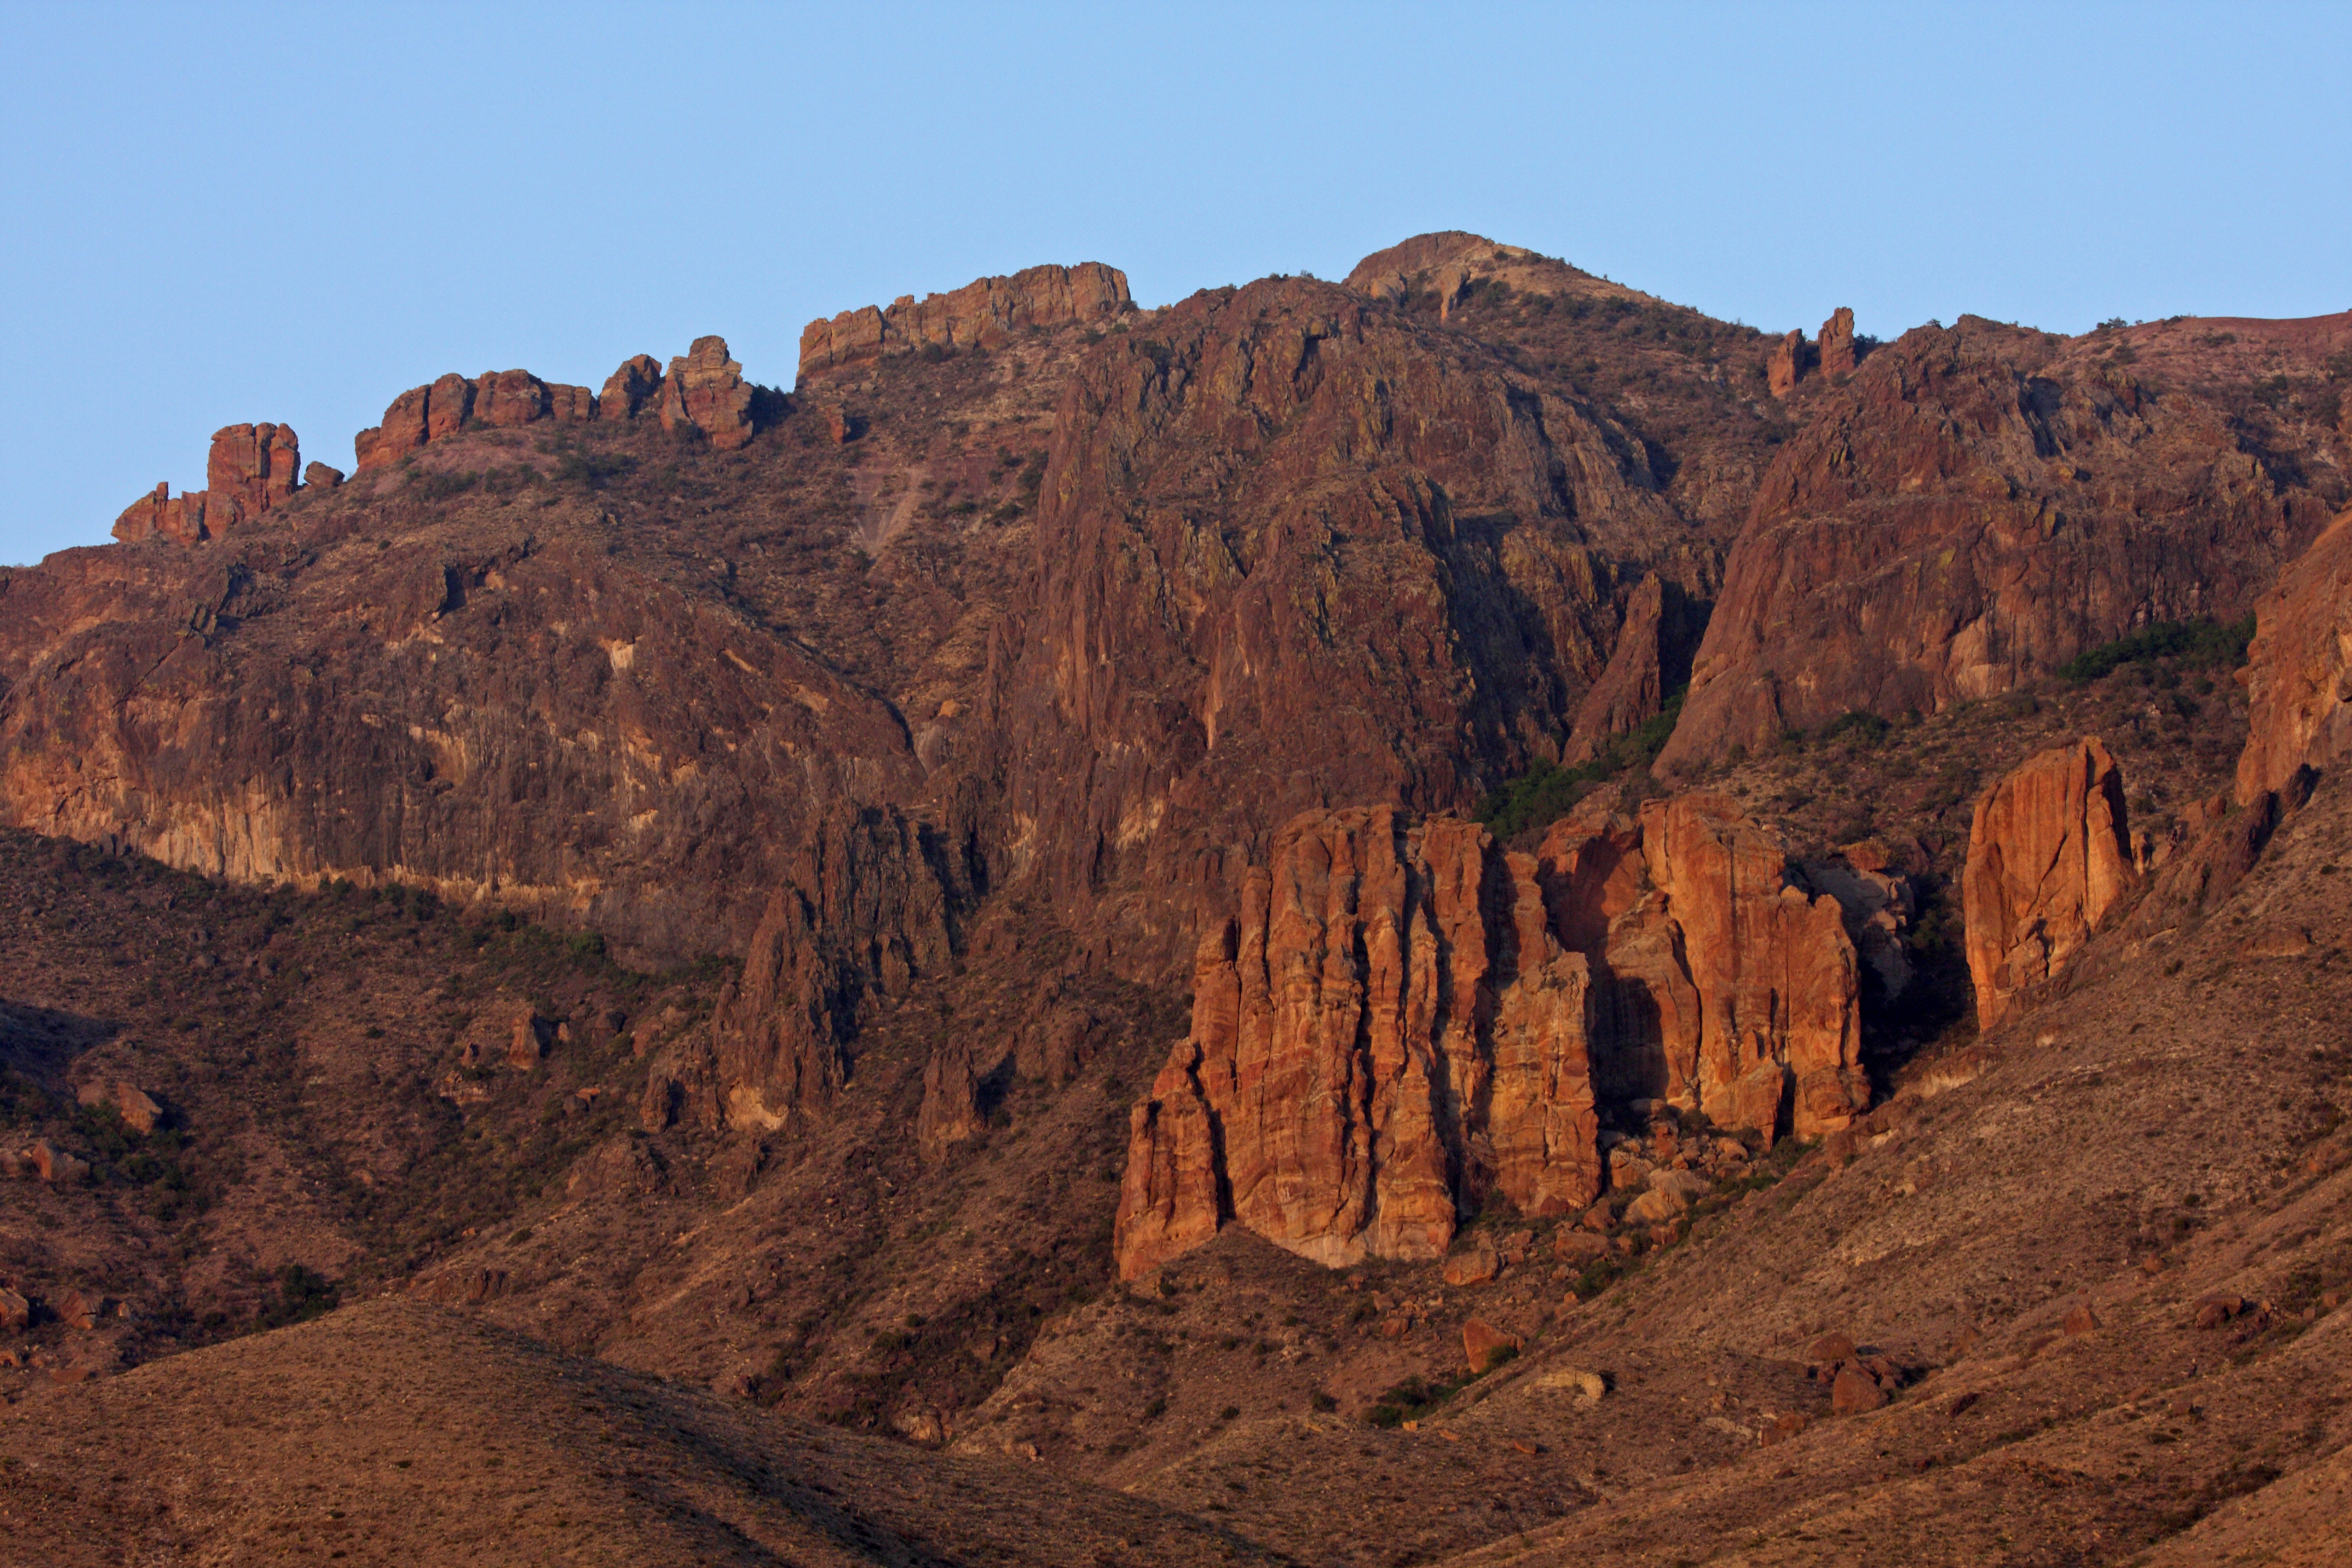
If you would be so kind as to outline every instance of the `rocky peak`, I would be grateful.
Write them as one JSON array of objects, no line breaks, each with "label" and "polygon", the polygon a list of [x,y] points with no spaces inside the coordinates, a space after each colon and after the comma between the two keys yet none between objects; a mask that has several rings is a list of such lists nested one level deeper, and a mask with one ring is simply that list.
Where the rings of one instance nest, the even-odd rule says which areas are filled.
[{"label": "rocky peak", "polygon": [[715,450],[734,450],[747,443],[754,432],[751,413],[753,388],[742,379],[742,366],[730,359],[725,339],[713,335],[697,339],[687,355],[672,358],[661,395],[660,416],[665,428],[694,427],[703,432]]},{"label": "rocky peak", "polygon": [[1580,270],[1560,260],[1464,231],[1444,231],[1418,236],[1364,258],[1348,275],[1344,287],[1376,299],[1397,300],[1414,293],[1435,293],[1443,319],[1474,287],[1492,280],[1517,292],[1649,301],[1653,297]]},{"label": "rocky peak", "polygon": [[803,379],[828,370],[933,346],[946,351],[998,347],[1018,331],[1110,320],[1133,307],[1124,272],[1100,263],[1088,262],[1071,267],[1051,265],[1030,268],[1008,277],[986,277],[949,293],[929,295],[920,301],[904,295],[885,310],[870,306],[810,322],[802,334],[799,373]]},{"label": "rocky peak", "polygon": [[1822,325],[1818,340],[1819,371],[1822,378],[1831,380],[1852,374],[1856,363],[1853,310],[1846,307],[1839,307]]},{"label": "rocky peak", "polygon": [[1963,877],[1966,949],[1980,1027],[1990,1029],[2021,1007],[2031,994],[2061,976],[2100,924],[2136,886],[2137,876],[2130,845],[2121,772],[2098,738],[2086,737],[2074,745],[2041,752],[2004,776],[1977,803]]}]

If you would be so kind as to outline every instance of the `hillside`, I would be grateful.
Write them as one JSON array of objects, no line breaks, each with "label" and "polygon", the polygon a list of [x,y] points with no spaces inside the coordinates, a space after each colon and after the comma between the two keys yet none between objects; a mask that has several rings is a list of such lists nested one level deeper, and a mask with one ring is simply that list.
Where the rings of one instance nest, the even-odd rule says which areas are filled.
[{"label": "hillside", "polygon": [[[134,501],[109,544],[0,576],[0,1382],[11,1510],[60,1562],[164,1550],[252,1558],[480,1550],[722,1561],[1801,1562],[2134,1562],[2310,1542],[2341,1474],[2345,1013],[2348,347],[2345,320],[2144,323],[2069,338],[1969,318],[1874,343],[1837,310],[1812,338],[1720,321],[1515,247],[1441,233],[1370,256],[1342,283],[1278,277],[1143,310],[1107,265],[1049,266],[810,322],[791,391],[760,384],[715,336],[586,389],[497,371],[402,392],[338,472],[268,423],[221,431],[203,489]],[[347,1425],[417,1474],[439,1512],[339,1500]],[[282,1431],[299,1457],[244,1501],[227,1489],[240,1426]],[[118,1498],[142,1465],[165,1513]],[[624,1430],[658,1458],[595,1462]]]}]

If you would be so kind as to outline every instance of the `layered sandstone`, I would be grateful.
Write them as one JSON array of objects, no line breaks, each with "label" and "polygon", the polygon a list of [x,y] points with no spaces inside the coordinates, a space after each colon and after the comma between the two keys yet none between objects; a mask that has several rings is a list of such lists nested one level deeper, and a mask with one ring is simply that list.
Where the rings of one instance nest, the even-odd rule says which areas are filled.
[{"label": "layered sandstone", "polygon": [[984,278],[948,293],[928,295],[920,301],[905,295],[886,309],[869,306],[809,323],[802,334],[798,374],[803,378],[833,367],[866,363],[888,354],[916,352],[928,346],[952,351],[997,348],[1024,330],[1106,321],[1133,307],[1123,271],[1089,261],[1074,267],[1040,266],[1005,277]]},{"label": "layered sandstone", "polygon": [[1793,885],[1780,849],[1720,796],[1655,803],[1637,819],[1601,816],[1559,823],[1536,856],[1505,854],[1478,826],[1442,816],[1417,823],[1384,807],[1306,813],[1277,834],[1268,866],[1249,872],[1236,917],[1210,926],[1196,963],[1193,1026],[1130,1119],[1130,1152],[1116,1240],[1122,1275],[1133,1279],[1233,1222],[1323,1263],[1443,1255],[1461,1215],[1495,1194],[1525,1215],[1580,1211],[1604,1184],[1596,1142],[1600,1105],[1655,1098],[1769,1142],[1785,1129],[1811,1134],[1843,1127],[1868,1102],[1859,1054],[1855,959],[1836,901]]},{"label": "layered sandstone", "polygon": [[2352,510],[2340,515],[2285,573],[2278,587],[2258,605],[2256,632],[2242,678],[2250,697],[2249,736],[2237,770],[2236,795],[2241,805],[2253,805],[2264,793],[2282,790],[2305,765],[2326,771],[2352,758]]},{"label": "layered sandstone", "polygon": [[2062,976],[2108,913],[2137,886],[2121,772],[2099,740],[2088,736],[2075,745],[2039,752],[1999,781],[1976,805],[1963,878],[1966,952],[1980,1028],[1990,1029],[2018,1010],[2032,994]]},{"label": "layered sandstone", "polygon": [[1675,734],[1659,761],[1664,772],[1864,710],[1892,719],[2005,691],[2144,623],[2238,617],[2341,504],[2331,461],[2281,465],[2272,455],[2315,438],[2309,430],[2263,431],[2206,395],[2142,380],[2120,358],[2089,359],[2062,339],[1965,317],[1955,328],[1920,327],[1863,360],[1843,388],[1823,388],[1810,422],[1775,458],[1733,548]]}]

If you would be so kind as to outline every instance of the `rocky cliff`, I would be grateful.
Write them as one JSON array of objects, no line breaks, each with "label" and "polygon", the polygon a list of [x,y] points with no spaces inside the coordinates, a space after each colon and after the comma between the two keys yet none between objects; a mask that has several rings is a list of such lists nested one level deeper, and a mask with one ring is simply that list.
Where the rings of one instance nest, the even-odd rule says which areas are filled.
[{"label": "rocky cliff", "polygon": [[2236,798],[2249,805],[2265,793],[2284,789],[2301,767],[2335,768],[2352,758],[2352,510],[2340,515],[2285,573],[2278,587],[2258,605],[2256,632],[2243,675],[2252,705],[2249,742],[2239,764]]},{"label": "rocky cliff", "polygon": [[1476,826],[1438,816],[1417,824],[1384,809],[1306,813],[1277,835],[1269,862],[1244,879],[1237,916],[1209,924],[1195,967],[1193,1026],[1134,1111],[1116,1244],[1122,1274],[1131,1279],[1210,1237],[1228,1220],[1323,1263],[1442,1255],[1461,1218],[1495,1199],[1527,1215],[1580,1210],[1604,1184],[1595,1140],[1601,1109],[1662,1101],[1768,1145],[1784,1131],[1813,1135],[1843,1127],[1869,1102],[1860,1066],[1855,956],[1835,900],[1799,887],[1769,837],[1717,796],[1655,803],[1634,819],[1600,816],[1560,822],[1534,856],[1506,854]]},{"label": "rocky cliff", "polygon": [[869,306],[809,323],[802,334],[798,374],[803,380],[836,367],[864,363],[894,353],[999,348],[1020,331],[1085,323],[1105,323],[1133,308],[1124,272],[1089,261],[1074,267],[1041,266],[1004,277],[985,278],[948,293],[928,295],[920,301],[904,295],[886,309]]},{"label": "rocky cliff", "polygon": [[2087,737],[2075,746],[2040,752],[2003,777],[1975,806],[1963,879],[1967,956],[1980,1028],[1990,1029],[2016,1010],[2027,997],[2061,977],[2109,913],[2124,902],[2137,884],[2121,773],[2103,743]]},{"label": "rocky cliff", "polygon": [[207,458],[207,489],[170,499],[168,483],[159,483],[151,496],[143,497],[118,517],[111,531],[116,540],[133,543],[156,536],[182,545],[197,543],[259,517],[289,500],[300,483],[301,466],[298,437],[290,426],[267,423],[226,426],[213,436]]},{"label": "rocky cliff", "polygon": [[[2325,429],[2286,417],[2267,425],[2189,382],[2186,364],[2162,381],[2137,371],[2137,353],[1965,318],[1955,328],[1920,327],[1862,361],[1843,389],[1830,389],[1766,474],[1727,565],[1723,592],[1694,664],[1689,697],[1661,766],[1696,763],[1858,710],[1893,719],[2004,691],[2145,622],[2238,617],[2340,505],[2346,483]],[[2295,449],[2313,454],[2308,465],[2283,459]]]}]

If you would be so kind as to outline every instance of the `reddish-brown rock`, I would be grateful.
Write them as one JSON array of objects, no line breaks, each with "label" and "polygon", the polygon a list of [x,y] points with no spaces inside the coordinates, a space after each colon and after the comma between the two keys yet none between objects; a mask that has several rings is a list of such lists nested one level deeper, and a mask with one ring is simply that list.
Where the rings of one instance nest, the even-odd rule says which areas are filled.
[{"label": "reddish-brown rock", "polygon": [[475,415],[476,385],[472,381],[454,372],[442,375],[430,384],[425,410],[424,441],[439,440],[463,430]]},{"label": "reddish-brown rock", "polygon": [[26,1330],[30,1321],[30,1304],[26,1297],[13,1289],[0,1286],[0,1333],[19,1333]]},{"label": "reddish-brown rock", "polygon": [[1822,325],[1818,340],[1819,373],[1825,380],[1851,374],[1856,364],[1853,310],[1840,306]]},{"label": "reddish-brown rock", "polygon": [[191,545],[210,538],[205,521],[207,496],[203,490],[171,499],[168,482],[159,482],[152,495],[143,497],[120,514],[110,531],[117,541],[133,542],[160,536],[177,544]]},{"label": "reddish-brown rock", "polygon": [[1706,613],[1679,584],[1653,572],[1644,574],[1626,602],[1625,618],[1607,666],[1579,705],[1562,761],[1573,764],[1600,755],[1612,740],[1633,731],[1663,711],[1667,699],[1687,682],[1692,659],[1705,628]]},{"label": "reddish-brown rock", "polygon": [[2087,737],[2077,744],[2040,752],[2002,778],[1976,805],[1963,879],[1967,959],[1975,990],[1979,1027],[1990,1029],[2019,1007],[2024,997],[2061,975],[2100,923],[2137,884],[2120,770],[2097,738]]},{"label": "reddish-brown rock", "polygon": [[1793,886],[1779,849],[1720,796],[1657,803],[1640,818],[1560,823],[1535,856],[1506,855],[1475,825],[1370,809],[1307,813],[1277,834],[1270,867],[1248,874],[1238,920],[1212,923],[1196,963],[1193,1028],[1135,1115],[1116,1247],[1129,1279],[1211,1235],[1225,1218],[1326,1264],[1444,1255],[1468,1195],[1491,1190],[1529,1215],[1579,1214],[1601,1189],[1595,1081],[1624,1099],[1654,1096],[1771,1138],[1790,1121],[1805,1134],[1842,1127],[1868,1102],[1859,1051],[1855,959],[1835,900]]},{"label": "reddish-brown rock", "polygon": [[341,486],[346,478],[344,472],[323,462],[312,461],[304,466],[303,483],[305,487],[324,490],[331,490]]},{"label": "reddish-brown rock", "polygon": [[741,366],[729,358],[726,341],[715,335],[697,339],[687,355],[672,358],[662,389],[661,417],[666,428],[689,426],[703,432],[715,450],[732,450],[747,443],[754,433],[750,414],[753,389],[742,379]]},{"label": "reddish-brown rock", "polygon": [[1857,1365],[1847,1364],[1838,1371],[1832,1384],[1832,1406],[1833,1413],[1841,1415],[1863,1413],[1881,1408],[1888,1403],[1888,1397],[1877,1379]]},{"label": "reddish-brown rock", "polygon": [[631,355],[605,382],[599,398],[599,414],[604,419],[619,420],[634,417],[645,408],[658,405],[664,376],[660,363],[648,354]]},{"label": "reddish-brown rock", "polygon": [[926,1063],[917,1131],[919,1149],[926,1163],[935,1164],[943,1161],[953,1146],[975,1136],[984,1124],[979,1103],[980,1079],[969,1042],[956,1042],[937,1047]]},{"label": "reddish-brown rock", "polygon": [[2252,805],[2264,793],[2284,789],[2304,765],[2327,770],[2352,759],[2352,510],[2339,515],[2284,573],[2277,588],[2258,604],[2256,632],[2242,678],[2250,695],[2249,736],[2238,766],[2236,792],[2240,805]]},{"label": "reddish-brown rock", "polygon": [[1661,773],[1862,710],[1894,719],[2005,691],[2146,622],[2236,618],[2341,506],[2311,429],[2286,423],[2258,430],[2236,411],[2177,384],[2155,385],[2087,340],[2069,341],[1969,318],[1954,328],[1923,327],[1871,353],[1841,388],[1822,388],[1813,416],[1772,461],[1730,554],[1675,735],[1658,761]]},{"label": "reddish-brown rock", "polygon": [[1767,362],[1768,388],[1774,398],[1785,398],[1794,390],[1802,374],[1805,344],[1801,332],[1792,330],[1779,341]]},{"label": "reddish-brown rock", "polygon": [[[1595,1114],[1583,1056],[1584,962],[1550,940],[1526,857],[1504,857],[1480,827],[1442,818],[1414,826],[1386,808],[1304,815],[1278,834],[1270,866],[1249,874],[1238,920],[1213,923],[1200,944],[1192,1037],[1178,1047],[1149,1100],[1136,1109],[1116,1243],[1122,1276],[1133,1279],[1233,1219],[1283,1247],[1333,1266],[1372,1256],[1433,1259],[1445,1254],[1467,1184],[1496,1187],[1527,1212],[1565,1214],[1583,1207],[1599,1189]],[[1223,1183],[1199,1179],[1204,1152]]]},{"label": "reddish-brown rock", "polygon": [[1586,955],[1595,977],[1594,1080],[1610,1100],[1658,1099],[1684,1110],[1698,1110],[1727,1129],[1814,1135],[1841,1129],[1868,1106],[1868,1088],[1861,1068],[1856,957],[1835,898],[1800,886],[1778,845],[1724,796],[1698,795],[1650,804],[1636,821],[1590,814],[1556,823],[1535,857],[1552,925],[1564,946]]},{"label": "reddish-brown rock", "polygon": [[1465,1355],[1469,1371],[1475,1374],[1483,1374],[1503,1362],[1516,1355],[1523,1346],[1520,1337],[1474,1317],[1465,1321],[1462,1332]]},{"label": "reddish-brown rock", "polygon": [[534,423],[549,416],[551,409],[550,388],[526,370],[485,373],[475,384],[473,416],[488,426],[504,428]]},{"label": "reddish-brown rock", "polygon": [[929,295],[919,303],[905,296],[885,310],[867,307],[809,323],[802,334],[799,372],[803,378],[834,366],[863,363],[887,353],[912,352],[929,344],[947,350],[998,347],[1018,331],[1111,319],[1131,306],[1124,273],[1099,263],[1084,263],[1075,267],[1041,266],[1006,277],[985,278],[949,293]]},{"label": "reddish-brown rock", "polygon": [[214,435],[207,463],[206,525],[214,532],[261,516],[290,498],[299,482],[300,461],[297,437],[291,427],[265,423],[226,426]]},{"label": "reddish-brown rock", "polygon": [[1474,1237],[1472,1245],[1447,1257],[1441,1270],[1444,1284],[1457,1288],[1470,1288],[1492,1283],[1501,1272],[1502,1259],[1490,1236],[1481,1233]]},{"label": "reddish-brown rock", "polygon": [[1347,276],[1345,287],[1379,300],[1402,300],[1416,296],[1435,296],[1441,319],[1446,319],[1469,290],[1479,284],[1498,284],[1512,293],[1646,302],[1651,297],[1576,268],[1560,260],[1464,231],[1443,231],[1418,236],[1365,257]]},{"label": "reddish-brown rock", "polygon": [[151,1096],[127,1081],[100,1079],[83,1084],[77,1091],[77,1103],[85,1107],[111,1109],[127,1128],[142,1136],[153,1133],[163,1118],[163,1110]]}]

